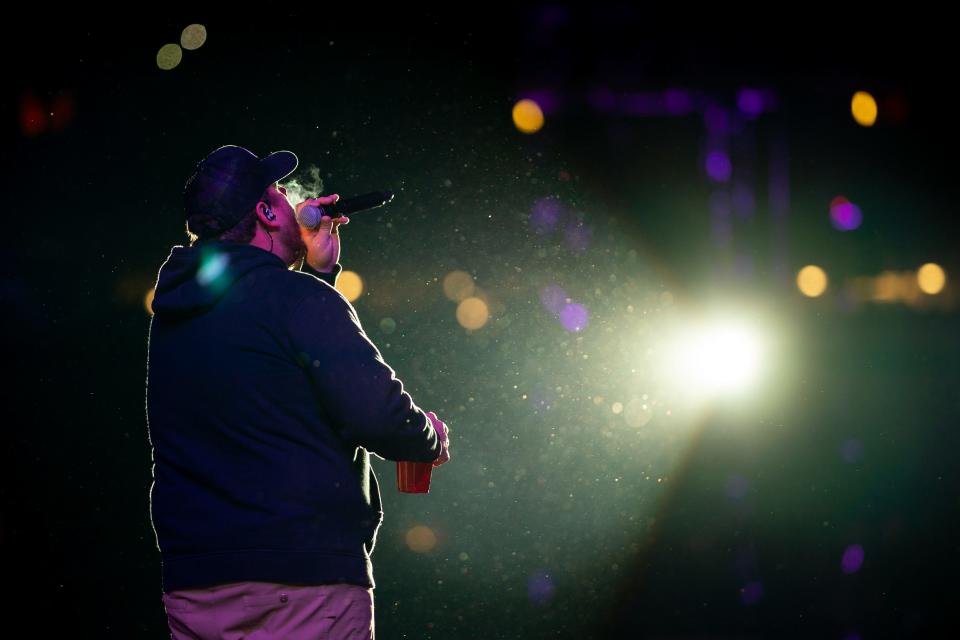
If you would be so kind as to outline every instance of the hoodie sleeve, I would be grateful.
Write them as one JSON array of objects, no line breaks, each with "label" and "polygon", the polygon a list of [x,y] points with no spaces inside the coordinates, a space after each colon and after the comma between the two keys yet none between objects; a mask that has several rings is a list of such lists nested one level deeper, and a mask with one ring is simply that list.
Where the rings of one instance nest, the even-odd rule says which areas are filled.
[{"label": "hoodie sleeve", "polygon": [[304,259],[299,270],[319,278],[334,287],[336,284],[336,280],[342,269],[342,265],[339,263],[334,264],[332,272],[321,272],[314,269]]},{"label": "hoodie sleeve", "polygon": [[290,335],[300,363],[308,375],[323,406],[334,422],[333,426],[344,440],[354,446],[361,446],[389,460],[429,462],[438,458],[441,452],[439,438],[428,417],[416,406],[391,367],[385,363],[379,351],[366,335],[352,305],[337,292],[326,290],[310,294],[300,302],[289,322]]}]

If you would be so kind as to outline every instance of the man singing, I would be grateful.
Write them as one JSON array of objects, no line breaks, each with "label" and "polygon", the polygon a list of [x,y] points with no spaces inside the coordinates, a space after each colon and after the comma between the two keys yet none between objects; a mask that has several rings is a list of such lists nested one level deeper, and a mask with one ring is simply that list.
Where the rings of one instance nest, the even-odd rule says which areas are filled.
[{"label": "man singing", "polygon": [[316,231],[299,225],[295,214],[305,205],[330,205],[340,198],[335,194],[292,205],[279,182],[293,172],[298,162],[293,152],[279,151],[260,158],[242,147],[224,146],[207,155],[185,185],[184,202],[189,246],[175,246],[159,271],[148,340],[146,412],[154,465],[149,507],[162,562],[163,600],[173,638],[374,638],[372,551],[383,515],[377,479],[369,462],[368,450],[386,459],[444,464],[449,458],[448,427],[434,413],[419,409],[363,330],[353,306],[333,287],[341,268],[339,227],[350,219],[324,217]]}]

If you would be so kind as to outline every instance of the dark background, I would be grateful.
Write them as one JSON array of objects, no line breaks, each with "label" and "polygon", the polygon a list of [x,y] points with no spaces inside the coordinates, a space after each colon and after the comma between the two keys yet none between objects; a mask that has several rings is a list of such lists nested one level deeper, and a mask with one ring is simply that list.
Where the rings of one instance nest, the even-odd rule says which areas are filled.
[{"label": "dark background", "polygon": [[[142,302],[171,246],[184,243],[180,190],[198,160],[221,144],[240,144],[260,153],[289,148],[320,171],[326,193],[355,194],[382,187],[398,192],[389,210],[356,215],[344,232],[343,265],[363,275],[368,289],[354,303],[366,329],[419,405],[437,412],[454,429],[453,462],[436,472],[430,496],[398,495],[391,462],[376,462],[387,514],[375,555],[378,638],[753,637],[927,637],[955,608],[958,402],[956,163],[957,143],[951,40],[942,20],[753,17],[687,23],[637,9],[535,7],[507,12],[480,6],[437,12],[391,11],[206,15],[13,16],[3,44],[7,221],[2,296],[6,369],[1,528],[8,619],[30,620],[40,633],[80,637],[164,637],[159,558],[149,520],[150,453],[143,411],[147,315]],[[629,358],[656,344],[680,309],[701,309],[717,298],[754,301],[783,323],[777,361],[752,405],[717,403],[694,412],[657,413],[645,430],[624,430],[607,405],[642,388],[669,406],[655,367],[631,379]],[[763,87],[777,96],[777,107],[746,126],[757,194],[756,214],[735,224],[734,244],[752,267],[731,276],[711,245],[708,180],[702,171],[703,117],[645,118],[593,109],[585,96],[599,85],[616,94],[682,87],[729,106],[741,86]],[[931,305],[851,303],[833,283],[933,261],[945,267],[948,289]],[[487,326],[471,333],[458,325],[440,282],[450,270],[463,269],[503,304]],[[528,221],[532,203],[548,195],[563,201],[568,218],[590,228],[590,249],[572,252],[559,235],[537,234]],[[784,244],[771,243],[767,166],[778,148],[789,157],[790,204]],[[538,290],[558,283],[591,310],[591,325],[579,335],[568,334],[539,303]],[[156,68],[156,51],[194,21],[206,25],[209,41],[169,72]],[[517,131],[509,115],[516,100],[546,90],[555,98],[542,131],[529,137]],[[829,226],[828,203],[837,193],[854,194],[865,215],[861,228],[844,234]],[[822,265],[832,277],[830,293],[813,301],[798,294],[792,275],[809,262]],[[873,128],[858,127],[849,116],[850,95],[865,88],[881,100],[881,118]],[[24,100],[71,106],[34,132],[23,121]],[[426,555],[410,551],[403,537],[417,523],[437,531],[438,545]],[[841,556],[850,544],[863,545],[864,565],[851,575],[841,571]],[[903,117],[887,121],[884,106],[892,96],[906,106]],[[386,334],[379,322],[389,315],[398,329]]]}]

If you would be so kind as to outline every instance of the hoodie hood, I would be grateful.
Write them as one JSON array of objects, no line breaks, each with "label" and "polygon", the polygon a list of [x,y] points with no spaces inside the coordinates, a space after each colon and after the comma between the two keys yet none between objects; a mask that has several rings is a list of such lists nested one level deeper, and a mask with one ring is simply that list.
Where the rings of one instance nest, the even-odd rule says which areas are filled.
[{"label": "hoodie hood", "polygon": [[272,253],[252,245],[223,241],[212,241],[197,244],[191,247],[175,246],[159,272],[152,307],[155,315],[172,316],[187,316],[204,314],[215,306],[237,280],[253,270],[262,267],[287,269],[281,259]]}]

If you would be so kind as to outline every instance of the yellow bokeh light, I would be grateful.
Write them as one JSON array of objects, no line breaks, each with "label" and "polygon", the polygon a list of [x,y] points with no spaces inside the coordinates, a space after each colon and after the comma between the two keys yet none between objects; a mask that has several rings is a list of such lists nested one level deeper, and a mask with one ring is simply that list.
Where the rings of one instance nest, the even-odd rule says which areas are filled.
[{"label": "yellow bokeh light", "polygon": [[855,93],[851,101],[851,112],[856,122],[862,126],[867,127],[873,126],[877,119],[878,111],[877,103],[872,95],[866,92],[862,91]]},{"label": "yellow bokeh light", "polygon": [[408,530],[405,536],[405,540],[408,547],[413,551],[419,553],[426,553],[432,550],[437,544],[437,539],[436,535],[429,527],[422,525],[417,525]]},{"label": "yellow bokeh light", "polygon": [[529,99],[524,99],[515,104],[512,114],[514,123],[518,130],[524,133],[531,134],[535,133],[543,127],[544,123],[544,117],[541,109],[537,103]]},{"label": "yellow bokeh light", "polygon": [[875,278],[874,283],[873,300],[879,302],[895,302],[900,298],[902,289],[900,279],[897,273],[890,271],[885,271]]},{"label": "yellow bokeh light", "polygon": [[489,312],[487,304],[479,298],[473,297],[462,300],[457,308],[456,315],[458,321],[460,325],[467,329],[475,330],[484,326],[489,319]]},{"label": "yellow bokeh light", "polygon": [[926,263],[917,270],[917,282],[921,290],[925,293],[931,295],[936,295],[942,291],[946,282],[946,275],[944,270],[938,265],[934,263]]},{"label": "yellow bokeh light", "polygon": [[176,44],[166,44],[158,51],[156,60],[159,68],[163,70],[170,70],[178,66],[182,59],[182,50],[180,46]]},{"label": "yellow bokeh light", "polygon": [[183,49],[190,50],[195,50],[200,48],[206,42],[207,34],[206,28],[202,25],[198,24],[191,24],[182,31],[181,38],[181,45]]},{"label": "yellow bokeh light", "polygon": [[152,303],[154,299],[155,293],[155,288],[151,288],[146,294],[144,298],[144,305],[148,315],[154,315],[152,307]]},{"label": "yellow bokeh light", "polygon": [[459,302],[473,295],[475,290],[475,284],[472,277],[468,273],[459,270],[455,270],[446,275],[443,282],[443,290],[447,298],[455,302]]},{"label": "yellow bokeh light", "polygon": [[821,295],[826,291],[828,283],[827,275],[820,267],[813,265],[808,265],[801,269],[798,274],[796,280],[799,290],[805,295],[809,297],[817,297]]},{"label": "yellow bokeh light", "polygon": [[363,280],[356,272],[345,270],[338,276],[335,288],[345,297],[351,302],[357,300],[363,292],[364,288]]}]

